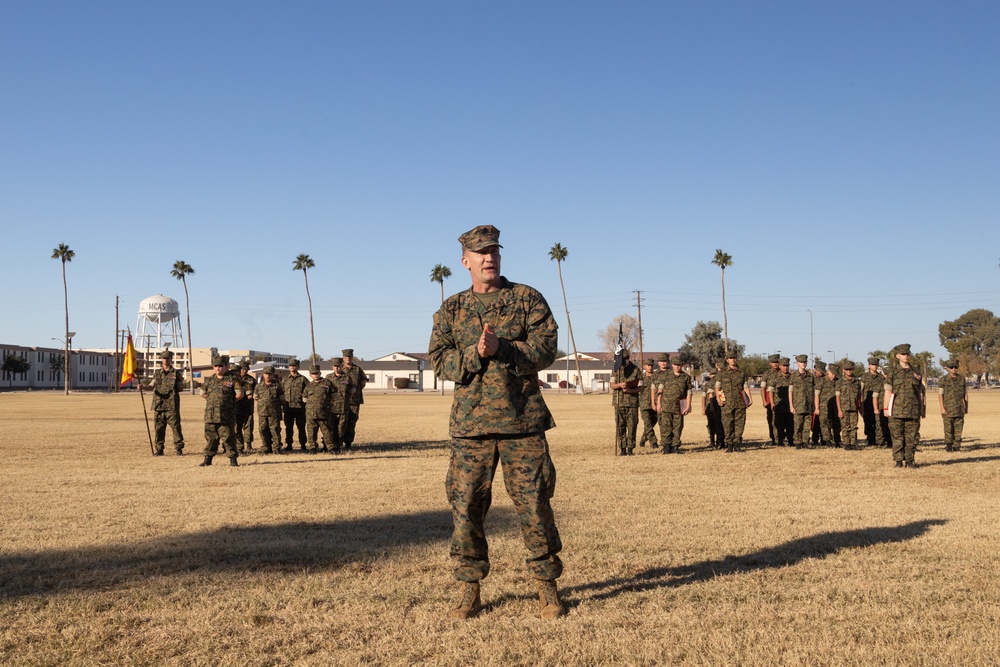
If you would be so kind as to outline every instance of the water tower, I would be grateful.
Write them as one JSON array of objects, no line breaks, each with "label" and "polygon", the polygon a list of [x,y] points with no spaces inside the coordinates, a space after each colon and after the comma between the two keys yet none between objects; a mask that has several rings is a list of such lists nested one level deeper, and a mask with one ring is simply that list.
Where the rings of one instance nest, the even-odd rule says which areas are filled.
[{"label": "water tower", "polygon": [[161,294],[146,298],[140,303],[136,328],[137,335],[135,343],[137,348],[162,348],[168,345],[175,348],[183,347],[183,338],[179,320],[179,307],[177,301]]}]

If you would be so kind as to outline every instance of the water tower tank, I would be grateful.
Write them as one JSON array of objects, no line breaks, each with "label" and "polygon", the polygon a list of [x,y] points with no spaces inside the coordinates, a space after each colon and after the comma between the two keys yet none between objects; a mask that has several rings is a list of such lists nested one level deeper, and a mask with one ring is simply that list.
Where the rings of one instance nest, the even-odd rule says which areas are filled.
[{"label": "water tower tank", "polygon": [[139,308],[138,319],[136,327],[138,338],[137,343],[157,348],[164,347],[164,342],[176,348],[183,344],[179,319],[180,312],[178,302],[161,294],[149,297],[141,301]]}]

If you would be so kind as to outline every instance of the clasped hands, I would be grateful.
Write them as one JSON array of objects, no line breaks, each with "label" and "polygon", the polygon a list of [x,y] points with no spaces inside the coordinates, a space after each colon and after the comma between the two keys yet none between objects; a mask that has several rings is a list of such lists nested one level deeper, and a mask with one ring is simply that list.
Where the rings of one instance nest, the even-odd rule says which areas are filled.
[{"label": "clasped hands", "polygon": [[491,324],[486,324],[477,344],[477,353],[482,358],[489,358],[495,355],[499,347],[499,339],[494,332]]}]

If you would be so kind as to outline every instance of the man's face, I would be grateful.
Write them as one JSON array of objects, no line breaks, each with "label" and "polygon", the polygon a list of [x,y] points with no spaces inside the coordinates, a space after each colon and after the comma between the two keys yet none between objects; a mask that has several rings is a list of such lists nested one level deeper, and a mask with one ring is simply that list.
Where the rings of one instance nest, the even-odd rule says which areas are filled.
[{"label": "man's face", "polygon": [[222,378],[225,373],[225,366],[220,364],[214,366],[214,373],[217,378]]},{"label": "man's face", "polygon": [[474,251],[467,249],[463,249],[462,265],[470,271],[471,278],[474,283],[493,285],[498,284],[500,276],[501,258],[499,246],[490,246],[480,251]]},{"label": "man's face", "polygon": [[648,365],[644,365],[643,367],[643,371],[645,375],[651,375],[652,373],[652,367]]},{"label": "man's face", "polygon": [[310,373],[310,375],[311,379],[314,383],[319,381],[321,376],[320,373]]},{"label": "man's face", "polygon": [[348,356],[345,356],[342,358],[343,366],[349,369],[352,365],[352,357]]},{"label": "man's face", "polygon": [[780,372],[784,375],[789,375],[790,371],[789,366],[787,365],[780,365]]},{"label": "man's face", "polygon": [[658,361],[657,363],[660,371],[665,371],[667,367],[668,363],[669,362],[663,361]]},{"label": "man's face", "polygon": [[878,367],[878,365],[874,364],[869,364],[868,369],[871,374],[873,374],[877,373]]},{"label": "man's face", "polygon": [[817,377],[823,377],[824,373],[824,372],[818,369],[814,369],[814,375]]},{"label": "man's face", "polygon": [[293,365],[294,366],[289,366],[289,371],[290,375],[294,377],[298,375],[298,367]]},{"label": "man's face", "polygon": [[951,377],[957,377],[958,373],[958,369],[956,368],[948,368],[948,372]]},{"label": "man's face", "polygon": [[240,367],[240,369],[239,373],[240,377],[244,377],[247,373],[248,372],[246,368]]},{"label": "man's face", "polygon": [[726,360],[729,368],[734,370],[737,366],[737,359],[733,357],[728,357]]},{"label": "man's face", "polygon": [[339,365],[335,366],[334,367],[334,371],[335,375],[340,376],[343,374],[342,371],[342,367]]},{"label": "man's face", "polygon": [[165,370],[170,370],[171,366],[171,361],[168,359],[165,358],[161,359],[161,367]]},{"label": "man's face", "polygon": [[271,385],[270,384],[272,383],[273,379],[273,375],[270,373],[264,373],[263,376],[265,384]]},{"label": "man's face", "polygon": [[910,356],[908,353],[898,353],[896,356],[901,365],[905,366],[903,367],[909,366]]},{"label": "man's face", "polygon": [[805,372],[806,370],[806,362],[796,361],[797,370],[800,374]]},{"label": "man's face", "polygon": [[832,380],[836,379],[836,375],[833,371],[828,369],[826,375],[828,379]]},{"label": "man's face", "polygon": [[770,365],[773,370],[778,370],[779,368],[779,362],[769,362]]},{"label": "man's face", "polygon": [[672,369],[675,375],[680,375],[680,374],[682,370],[682,366],[679,364],[672,364]]}]

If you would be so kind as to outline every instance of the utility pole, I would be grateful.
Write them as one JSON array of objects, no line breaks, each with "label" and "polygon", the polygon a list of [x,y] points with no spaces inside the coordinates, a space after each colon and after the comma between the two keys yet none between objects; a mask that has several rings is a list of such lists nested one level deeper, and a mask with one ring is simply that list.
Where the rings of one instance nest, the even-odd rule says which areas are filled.
[{"label": "utility pole", "polygon": [[643,331],[641,321],[641,290],[632,290],[636,295],[637,309],[639,352],[640,352],[639,359],[639,363],[640,369],[644,363],[643,342]]},{"label": "utility pole", "polygon": [[115,327],[116,331],[115,336],[115,341],[116,345],[115,350],[115,360],[114,373],[111,379],[113,390],[116,394],[119,390],[121,374],[119,366],[120,361],[119,350],[120,352],[119,343],[119,301],[120,297],[116,294],[116,304],[115,308],[116,318]]}]

